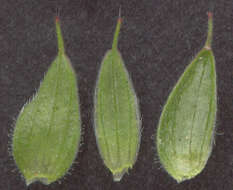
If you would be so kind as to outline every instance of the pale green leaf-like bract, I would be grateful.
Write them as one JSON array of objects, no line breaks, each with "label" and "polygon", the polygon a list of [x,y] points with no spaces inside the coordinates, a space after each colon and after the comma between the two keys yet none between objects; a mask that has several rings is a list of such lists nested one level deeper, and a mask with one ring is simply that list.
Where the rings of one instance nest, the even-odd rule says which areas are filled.
[{"label": "pale green leaf-like bract", "polygon": [[56,18],[56,24],[58,43],[58,55],[51,65],[42,82],[38,91],[33,98],[33,99],[26,104],[21,111],[16,121],[16,126],[14,130],[12,147],[14,159],[20,171],[23,175],[28,185],[35,181],[39,181],[47,185],[64,176],[72,164],[78,151],[81,131],[81,126],[79,108],[79,104],[78,91],[76,81],[76,76],[69,60],[65,54],[59,20]]},{"label": "pale green leaf-like bract", "polygon": [[179,182],[193,178],[203,170],[212,150],[214,135],[216,112],[216,80],[215,61],[213,53],[211,49],[212,27],[212,13],[209,13],[208,28],[208,35],[206,43],[204,47],[197,55],[190,65],[188,66],[170,94],[168,99],[164,107],[159,123],[156,141],[159,158],[166,171],[175,179]]},{"label": "pale green leaf-like bract", "polygon": [[141,130],[139,109],[136,95],[131,82],[120,53],[117,48],[118,35],[120,28],[121,20],[119,17],[113,41],[112,49],[107,52],[101,64],[98,80],[95,92],[95,110],[94,114],[95,120],[95,130],[96,138],[100,154],[105,164],[110,170],[112,172],[114,181],[120,181],[123,175],[127,172],[129,168],[132,168],[137,158],[138,151],[140,144],[140,140]]}]

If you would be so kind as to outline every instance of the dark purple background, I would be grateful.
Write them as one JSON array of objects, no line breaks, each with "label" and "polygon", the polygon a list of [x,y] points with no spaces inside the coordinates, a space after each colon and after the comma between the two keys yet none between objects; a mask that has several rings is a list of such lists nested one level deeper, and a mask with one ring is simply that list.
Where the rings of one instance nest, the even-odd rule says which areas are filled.
[{"label": "dark purple background", "polygon": [[[37,183],[31,185],[28,189],[32,190],[149,190],[233,190],[233,184],[233,55],[233,0],[214,1],[214,22],[213,49],[216,59],[218,94],[217,128],[214,148],[206,166],[202,173],[191,180],[178,184],[160,166],[155,148],[154,137],[163,105],[176,82],[192,59],[203,46],[206,39],[207,29],[207,10],[212,6],[211,1],[203,0],[76,0],[45,1],[39,0],[0,0],[0,190],[22,190],[27,189],[24,182],[16,168],[8,150],[9,135],[14,127],[14,122],[21,108],[25,103],[36,91],[44,75],[57,53],[57,45],[54,20],[58,8],[67,53],[76,71],[78,80],[81,106],[83,138],[82,145],[70,175],[61,180],[61,185],[57,182],[47,186]],[[114,183],[110,172],[103,164],[97,149],[93,128],[93,95],[98,71],[102,58],[111,45],[120,5],[122,10],[123,20],[119,41],[119,48],[131,77],[140,102],[143,129],[141,145],[138,159],[132,170],[124,176],[120,183]]]}]

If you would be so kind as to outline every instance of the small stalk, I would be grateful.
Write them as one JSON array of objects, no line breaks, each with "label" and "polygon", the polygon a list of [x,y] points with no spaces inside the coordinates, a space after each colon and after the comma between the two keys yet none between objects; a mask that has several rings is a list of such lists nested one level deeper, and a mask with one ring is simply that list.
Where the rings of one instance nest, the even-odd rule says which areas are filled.
[{"label": "small stalk", "polygon": [[62,35],[60,25],[60,21],[58,17],[56,17],[56,29],[58,44],[58,52],[62,54],[64,54],[64,44]]},{"label": "small stalk", "polygon": [[208,12],[208,30],[207,39],[205,45],[205,47],[203,48],[207,49],[211,49],[211,45],[213,32],[213,14],[212,12]]},{"label": "small stalk", "polygon": [[122,21],[121,14],[121,8],[119,11],[119,15],[118,19],[117,24],[114,35],[112,47],[113,50],[117,50],[118,38],[119,34]]}]

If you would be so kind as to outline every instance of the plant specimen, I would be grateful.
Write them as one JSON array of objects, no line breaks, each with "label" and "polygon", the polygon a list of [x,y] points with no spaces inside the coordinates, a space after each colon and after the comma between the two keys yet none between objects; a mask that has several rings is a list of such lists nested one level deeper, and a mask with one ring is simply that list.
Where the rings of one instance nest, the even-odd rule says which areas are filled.
[{"label": "plant specimen", "polygon": [[119,16],[117,24],[112,46],[112,50],[108,50],[102,62],[95,91],[95,109],[94,113],[95,121],[95,130],[96,138],[100,154],[105,164],[109,169],[112,172],[114,181],[120,181],[123,175],[127,172],[129,168],[132,168],[136,160],[140,144],[140,140],[141,130],[139,109],[136,95],[134,91],[133,86],[128,73],[126,69],[121,55],[117,47],[119,31],[122,20]]},{"label": "plant specimen", "polygon": [[24,177],[28,186],[35,181],[39,181],[45,184],[49,184],[64,176],[70,167],[75,158],[78,151],[81,129],[81,125],[79,109],[79,103],[78,92],[75,73],[68,58],[65,53],[62,36],[58,17],[56,20],[56,27],[58,42],[58,54],[48,70],[41,83],[38,91],[30,101],[24,105],[16,121],[16,126],[14,130],[12,147],[14,159],[20,171]]},{"label": "plant specimen", "polygon": [[197,55],[191,63],[186,69],[170,94],[162,112],[159,123],[156,140],[159,158],[164,168],[178,183],[194,177],[202,171],[206,164],[212,150],[214,135],[216,111],[216,80],[215,61],[213,53],[211,49],[212,31],[213,26],[212,13],[208,13],[208,36],[204,47]]}]

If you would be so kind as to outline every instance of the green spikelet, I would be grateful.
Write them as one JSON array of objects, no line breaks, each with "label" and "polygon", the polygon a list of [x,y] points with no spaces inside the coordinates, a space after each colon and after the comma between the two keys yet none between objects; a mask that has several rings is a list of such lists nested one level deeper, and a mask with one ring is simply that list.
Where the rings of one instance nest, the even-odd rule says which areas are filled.
[{"label": "green spikelet", "polygon": [[113,41],[112,49],[107,52],[101,64],[101,68],[99,74],[95,92],[95,128],[96,138],[100,154],[106,166],[109,168],[113,175],[114,181],[120,181],[123,175],[127,172],[129,168],[132,168],[137,158],[140,141],[140,128],[141,130],[139,111],[137,99],[130,79],[120,53],[117,48],[117,44],[121,21],[119,17]]},{"label": "green spikelet", "polygon": [[162,164],[168,173],[179,182],[193,178],[203,170],[212,150],[212,145],[214,134],[216,111],[216,80],[215,61],[213,53],[211,49],[212,29],[212,13],[209,13],[208,28],[208,36],[204,48],[199,52],[195,58],[187,68],[179,80],[170,94],[168,99],[164,107],[160,120],[158,128],[156,141],[158,154]]},{"label": "green spikelet", "polygon": [[20,171],[23,175],[28,185],[35,181],[39,181],[47,185],[55,181],[65,175],[65,174],[70,167],[78,151],[81,130],[80,125],[80,119],[78,95],[78,91],[76,81],[76,76],[68,58],[65,54],[62,36],[59,21],[60,20],[56,19],[56,26],[58,42],[58,55],[51,65],[42,82],[38,91],[35,95],[33,99],[26,104],[21,111],[17,119],[13,135],[13,142],[12,147],[14,159]]}]

